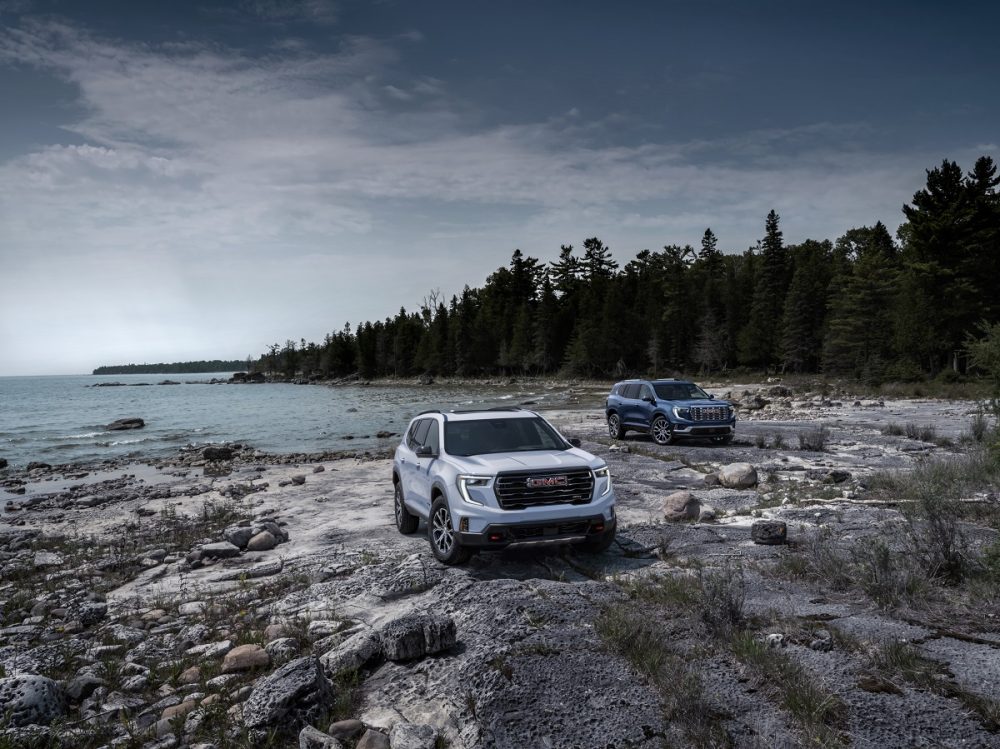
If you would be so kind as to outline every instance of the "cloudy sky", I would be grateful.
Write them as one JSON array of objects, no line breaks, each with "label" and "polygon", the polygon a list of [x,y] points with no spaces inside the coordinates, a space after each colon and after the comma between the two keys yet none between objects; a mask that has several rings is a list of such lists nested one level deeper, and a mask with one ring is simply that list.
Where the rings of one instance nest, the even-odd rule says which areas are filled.
[{"label": "cloudy sky", "polygon": [[880,219],[895,230],[904,204],[923,183],[926,169],[948,157],[969,168],[976,156],[997,151],[1000,140],[1000,63],[995,37],[1000,11],[984,3],[741,1],[674,2],[339,0],[153,1],[0,0],[0,375],[86,372],[101,364],[246,357],[287,338],[317,340],[348,322],[383,318],[439,289],[446,297],[482,280],[517,248],[544,260],[556,259],[560,245],[599,235],[624,263],[640,249],[697,242],[710,225],[726,251],[743,251],[761,236],[767,210],[778,210],[787,241],[831,237]]}]

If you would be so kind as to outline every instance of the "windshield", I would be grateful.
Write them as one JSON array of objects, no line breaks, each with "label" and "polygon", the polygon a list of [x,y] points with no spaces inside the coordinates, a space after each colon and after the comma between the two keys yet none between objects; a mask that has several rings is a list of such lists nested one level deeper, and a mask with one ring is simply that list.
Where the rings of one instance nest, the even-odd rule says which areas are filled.
[{"label": "windshield", "polygon": [[691,383],[655,383],[654,388],[657,398],[671,401],[697,399],[706,399],[710,396],[697,386]]},{"label": "windshield", "polygon": [[447,453],[458,456],[469,456],[482,454],[548,450],[565,450],[571,447],[547,422],[540,418],[498,418],[447,422],[445,426],[445,448]]}]

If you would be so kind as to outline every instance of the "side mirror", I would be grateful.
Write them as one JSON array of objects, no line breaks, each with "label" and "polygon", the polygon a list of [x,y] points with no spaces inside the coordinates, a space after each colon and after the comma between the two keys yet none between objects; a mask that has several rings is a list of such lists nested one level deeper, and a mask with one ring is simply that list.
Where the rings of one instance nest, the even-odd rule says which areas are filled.
[{"label": "side mirror", "polygon": [[714,400],[715,399],[715,395],[713,394],[709,394],[708,397],[710,400]]},{"label": "side mirror", "polygon": [[574,437],[568,440],[569,444],[574,447],[577,448],[581,447],[581,439]]},{"label": "side mirror", "polygon": [[417,457],[434,457],[435,455],[432,449],[429,445],[422,445],[417,448],[416,453]]},{"label": "side mirror", "polygon": [[647,396],[647,397],[642,398],[643,401],[655,405],[656,402],[654,398],[652,397]]}]

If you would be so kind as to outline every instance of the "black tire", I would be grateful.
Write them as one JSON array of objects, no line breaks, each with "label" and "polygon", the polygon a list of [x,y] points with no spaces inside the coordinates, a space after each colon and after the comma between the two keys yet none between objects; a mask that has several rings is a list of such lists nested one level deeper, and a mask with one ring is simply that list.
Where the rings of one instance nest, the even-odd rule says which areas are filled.
[{"label": "black tire", "polygon": [[579,544],[580,549],[587,553],[601,553],[607,550],[611,546],[615,539],[616,530],[612,529],[603,533],[588,538],[583,542]]},{"label": "black tire", "polygon": [[397,528],[400,533],[408,535],[413,533],[417,530],[419,523],[419,518],[411,513],[406,507],[403,501],[403,494],[400,481],[394,482],[394,512]]},{"label": "black tire", "polygon": [[460,545],[453,527],[450,509],[445,499],[439,496],[433,502],[428,523],[428,538],[433,554],[437,560],[447,565],[458,565],[467,561],[471,555],[471,550]]},{"label": "black tire", "polygon": [[607,420],[609,434],[611,438],[619,440],[624,438],[625,434],[625,430],[621,422],[620,416],[616,413],[612,413],[608,415]]},{"label": "black tire", "polygon": [[732,443],[734,438],[733,435],[728,435],[722,436],[713,437],[712,440],[713,443],[721,445],[728,445]]},{"label": "black tire", "polygon": [[650,434],[655,442],[660,445],[670,445],[673,439],[672,427],[667,419],[663,416],[657,416],[650,425]]}]

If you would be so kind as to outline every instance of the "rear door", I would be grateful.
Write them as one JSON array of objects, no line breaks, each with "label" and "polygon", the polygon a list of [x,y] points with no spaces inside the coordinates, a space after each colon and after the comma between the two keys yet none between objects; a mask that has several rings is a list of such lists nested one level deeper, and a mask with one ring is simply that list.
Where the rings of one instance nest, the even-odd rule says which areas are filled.
[{"label": "rear door", "polygon": [[631,383],[623,386],[621,396],[621,410],[623,422],[630,425],[636,425],[640,426],[644,423],[639,412],[639,403],[638,399],[639,385],[635,383]]},{"label": "rear door", "polygon": [[636,416],[637,422],[647,427],[651,424],[652,419],[652,415],[654,411],[655,395],[650,385],[646,384],[642,384],[638,388],[636,403]]}]

